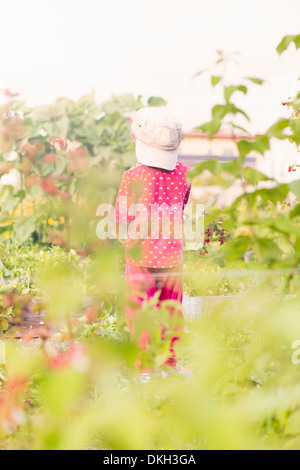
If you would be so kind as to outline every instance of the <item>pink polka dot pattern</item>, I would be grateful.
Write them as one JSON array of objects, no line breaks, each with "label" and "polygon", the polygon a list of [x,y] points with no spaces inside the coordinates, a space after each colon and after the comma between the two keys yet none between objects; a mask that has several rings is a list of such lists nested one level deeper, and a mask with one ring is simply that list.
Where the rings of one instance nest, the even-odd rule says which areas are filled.
[{"label": "pink polka dot pattern", "polygon": [[[170,268],[182,263],[183,251],[182,237],[176,239],[177,234],[174,230],[175,222],[171,222],[169,232],[161,229],[164,218],[164,208],[153,216],[153,205],[169,207],[176,205],[183,209],[189,200],[190,188],[186,180],[186,174],[190,168],[185,164],[178,162],[175,169],[171,172],[145,166],[140,164],[124,173],[116,203],[116,218],[118,222],[129,225],[128,235],[126,245],[126,259],[136,266],[156,268]],[[135,222],[148,220],[148,231],[143,238],[134,239],[132,235],[134,230],[138,231]],[[146,209],[137,213],[138,217],[131,215],[129,209],[132,204],[143,204]],[[182,214],[180,222],[182,225]],[[153,234],[157,234],[154,239]]]}]

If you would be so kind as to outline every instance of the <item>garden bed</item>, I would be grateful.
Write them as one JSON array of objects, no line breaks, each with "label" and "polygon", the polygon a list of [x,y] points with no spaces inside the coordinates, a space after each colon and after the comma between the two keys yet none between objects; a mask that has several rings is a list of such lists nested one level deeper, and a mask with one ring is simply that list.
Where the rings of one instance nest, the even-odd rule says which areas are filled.
[{"label": "garden bed", "polygon": [[200,320],[202,316],[207,314],[215,307],[229,300],[230,300],[242,297],[240,296],[190,296],[184,293],[183,298],[184,315],[186,320],[193,322]]}]

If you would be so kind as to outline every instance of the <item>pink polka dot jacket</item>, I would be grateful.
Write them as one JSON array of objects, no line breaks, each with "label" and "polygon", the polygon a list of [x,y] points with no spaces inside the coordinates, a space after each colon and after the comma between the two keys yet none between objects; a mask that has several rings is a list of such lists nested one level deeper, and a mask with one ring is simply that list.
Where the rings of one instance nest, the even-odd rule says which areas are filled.
[{"label": "pink polka dot jacket", "polygon": [[183,255],[183,242],[182,238],[183,228],[183,210],[189,199],[190,187],[186,179],[189,168],[186,164],[178,162],[174,170],[169,171],[151,167],[140,164],[124,173],[115,205],[115,211],[119,238],[126,238],[126,260],[137,266],[152,268],[170,268],[182,263]]}]

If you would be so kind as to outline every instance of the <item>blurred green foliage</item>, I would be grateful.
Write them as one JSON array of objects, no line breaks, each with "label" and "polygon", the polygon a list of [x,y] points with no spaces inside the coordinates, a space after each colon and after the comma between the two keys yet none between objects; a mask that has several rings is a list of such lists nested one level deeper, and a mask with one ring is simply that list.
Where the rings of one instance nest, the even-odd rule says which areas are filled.
[{"label": "blurred green foliage", "polygon": [[[7,102],[0,107],[0,175],[8,174],[12,169],[16,171],[14,184],[6,184],[1,188],[0,197],[1,210],[0,219],[0,235],[2,239],[10,238],[17,243],[22,243],[29,239],[43,243],[53,244],[88,252],[92,251],[95,243],[95,216],[98,205],[102,203],[113,203],[115,198],[123,171],[131,167],[136,162],[134,145],[130,135],[131,121],[131,113],[143,106],[141,95],[136,99],[130,94],[115,96],[100,105],[96,103],[95,94],[91,93],[75,102],[66,98],[58,98],[54,104],[30,108],[25,103],[9,95]],[[167,103],[161,98],[151,96],[147,102],[148,106],[160,106]]]},{"label": "blurred green foliage", "polygon": [[[242,183],[243,193],[226,210],[211,206],[205,217],[206,236],[210,233],[207,253],[196,251],[186,254],[186,292],[192,295],[225,295],[224,299],[197,323],[186,323],[182,330],[178,315],[169,315],[169,308],[180,309],[180,304],[166,302],[157,310],[155,298],[143,304],[142,310],[137,312],[136,330],[131,342],[124,314],[125,295],[123,249],[113,240],[99,242],[95,236],[95,210],[98,204],[114,200],[122,171],[131,165],[133,150],[129,132],[130,123],[124,114],[141,106],[141,96],[136,100],[130,95],[124,95],[97,106],[92,96],[82,98],[78,103],[65,99],[58,100],[53,106],[27,110],[24,103],[11,101],[2,109],[1,170],[3,174],[14,166],[22,173],[20,188],[4,188],[1,197],[1,235],[14,242],[1,245],[1,284],[0,300],[1,340],[5,342],[7,361],[0,368],[0,449],[7,449],[275,449],[300,449],[300,427],[299,358],[297,342],[300,338],[299,306],[300,258],[299,179],[289,184],[279,184],[261,173],[244,165],[246,155],[253,150],[262,155],[268,150],[270,138],[289,139],[292,145],[300,144],[297,98],[290,100],[293,113],[290,119],[276,121],[262,137],[237,139],[238,160],[223,164],[213,160],[194,166],[189,176],[201,181],[202,173],[207,170],[216,178],[227,188],[238,178]],[[242,127],[234,118],[240,114],[247,124],[248,114],[231,102],[236,93],[248,93],[248,84],[263,85],[263,79],[247,77],[247,84],[225,86],[222,73],[214,71],[211,78],[212,87],[223,87],[224,102],[213,107],[211,120],[198,128],[212,137],[225,122],[230,123],[233,131]],[[29,314],[42,314],[49,324],[22,332],[20,340],[15,339],[11,322],[15,315],[22,326],[22,320]],[[178,370],[161,365],[168,355],[168,342],[161,337],[161,323],[165,325],[165,338],[169,341],[176,326],[180,340],[175,343],[179,358]],[[139,348],[139,334],[146,329],[150,331],[150,340],[144,349]],[[148,376],[141,374],[136,364],[137,356],[152,373]],[[293,41],[298,48],[297,36],[280,44],[278,52],[282,52]],[[164,100],[151,96],[149,105],[164,105]],[[227,57],[219,50],[216,66],[221,66]],[[13,162],[8,157],[13,149],[16,153]],[[29,238],[33,238],[36,244],[23,244]]]}]

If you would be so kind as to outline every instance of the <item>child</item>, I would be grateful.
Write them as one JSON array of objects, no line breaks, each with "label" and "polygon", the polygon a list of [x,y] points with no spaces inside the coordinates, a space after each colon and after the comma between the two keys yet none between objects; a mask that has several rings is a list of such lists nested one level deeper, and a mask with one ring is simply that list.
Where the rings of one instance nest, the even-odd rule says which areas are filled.
[{"label": "child", "polygon": [[[182,135],[181,123],[164,107],[146,107],[137,111],[132,123],[131,134],[136,147],[137,166],[127,171],[123,176],[116,203],[116,216],[119,226],[119,239],[121,232],[128,228],[126,247],[126,282],[129,288],[127,299],[126,312],[129,329],[133,338],[135,319],[144,299],[151,299],[159,290],[159,301],[174,300],[182,302],[183,286],[182,270],[183,256],[182,234],[183,230],[183,210],[188,201],[190,188],[186,180],[186,174],[189,169],[187,165],[177,162],[178,150]],[[164,363],[176,368],[176,358],[173,345],[179,338],[174,333],[170,346],[170,354]],[[150,332],[145,329],[140,336],[138,343],[141,350],[145,350],[150,339]],[[165,327],[161,325],[162,339],[166,331]]]}]

